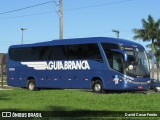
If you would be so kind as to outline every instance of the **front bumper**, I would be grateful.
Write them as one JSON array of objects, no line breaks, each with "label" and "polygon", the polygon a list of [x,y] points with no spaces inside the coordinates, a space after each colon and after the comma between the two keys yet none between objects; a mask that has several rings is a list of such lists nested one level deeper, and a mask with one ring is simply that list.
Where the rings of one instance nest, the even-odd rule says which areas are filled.
[{"label": "front bumper", "polygon": [[149,90],[150,88],[150,82],[149,81],[145,82],[141,82],[129,81],[125,81],[124,88],[124,90],[139,90],[137,91],[142,90]]}]

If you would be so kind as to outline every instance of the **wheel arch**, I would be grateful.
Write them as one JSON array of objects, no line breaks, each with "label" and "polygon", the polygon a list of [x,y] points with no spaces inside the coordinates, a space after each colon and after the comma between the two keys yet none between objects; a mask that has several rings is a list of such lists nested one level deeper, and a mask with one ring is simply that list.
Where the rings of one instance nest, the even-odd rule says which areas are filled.
[{"label": "wheel arch", "polygon": [[30,77],[27,77],[26,88],[28,86],[28,82],[32,80],[33,81],[36,83],[36,78],[32,76],[28,76]]},{"label": "wheel arch", "polygon": [[35,81],[35,77],[31,76],[30,75],[27,79],[27,80],[31,80],[34,79]]},{"label": "wheel arch", "polygon": [[[37,83],[35,77],[31,76],[30,75],[27,79],[26,86],[28,89],[33,91],[37,90]],[[34,85],[34,88],[32,89],[31,90],[32,86],[31,88],[28,86],[32,85],[30,86]]]}]

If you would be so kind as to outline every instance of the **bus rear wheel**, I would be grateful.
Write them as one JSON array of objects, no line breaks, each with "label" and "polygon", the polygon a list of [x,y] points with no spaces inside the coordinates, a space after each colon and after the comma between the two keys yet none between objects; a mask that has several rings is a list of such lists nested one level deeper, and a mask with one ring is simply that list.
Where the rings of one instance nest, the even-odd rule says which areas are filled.
[{"label": "bus rear wheel", "polygon": [[32,91],[36,90],[36,85],[34,80],[30,80],[29,79],[27,88]]},{"label": "bus rear wheel", "polygon": [[95,93],[103,93],[103,88],[101,80],[96,80],[93,84],[92,88]]}]

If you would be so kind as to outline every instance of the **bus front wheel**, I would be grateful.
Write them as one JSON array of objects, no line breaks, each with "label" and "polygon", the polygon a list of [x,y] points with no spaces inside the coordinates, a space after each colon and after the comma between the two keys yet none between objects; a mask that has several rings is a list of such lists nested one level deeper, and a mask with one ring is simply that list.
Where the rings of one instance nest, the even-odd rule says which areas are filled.
[{"label": "bus front wheel", "polygon": [[101,80],[98,80],[94,81],[92,88],[94,92],[99,93],[103,93],[103,88]]},{"label": "bus front wheel", "polygon": [[36,85],[34,80],[29,80],[28,82],[28,86],[27,86],[29,90],[33,91],[36,90]]}]

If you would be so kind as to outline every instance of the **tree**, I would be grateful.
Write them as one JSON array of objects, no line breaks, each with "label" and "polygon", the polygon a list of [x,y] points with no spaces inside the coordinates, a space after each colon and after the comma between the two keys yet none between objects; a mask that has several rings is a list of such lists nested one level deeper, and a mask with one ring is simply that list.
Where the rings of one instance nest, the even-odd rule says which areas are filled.
[{"label": "tree", "polygon": [[[151,41],[151,50],[153,55],[155,55],[155,42],[157,42],[160,37],[160,20],[159,18],[156,22],[151,15],[148,15],[148,19],[147,20],[143,19],[142,20],[142,28],[140,29],[133,29],[133,31],[135,34],[136,35],[132,38],[136,40],[137,39],[141,39],[145,42],[146,41]],[[152,57],[151,64],[152,67],[151,72],[151,76],[154,80],[154,60]]]},{"label": "tree", "polygon": [[[157,72],[157,79],[160,80],[160,74],[159,76],[160,70],[159,71],[160,67],[160,39],[156,39],[158,40],[154,43],[155,45],[155,56],[156,60]],[[148,48],[151,48],[151,44],[149,44],[145,46]],[[149,51],[150,53],[152,52],[150,51]],[[150,59],[152,58],[150,57],[149,57]]]},{"label": "tree", "polygon": [[160,65],[160,29],[158,32],[158,38],[156,42],[155,43],[155,48],[156,46],[155,53],[156,58],[157,72],[157,79],[160,80],[159,74],[160,70],[159,71]]},{"label": "tree", "polygon": [[160,49],[158,49],[157,51],[156,49],[155,57],[156,55],[156,59],[157,71],[157,78],[159,81],[159,69],[160,65],[159,67],[160,63]]}]

